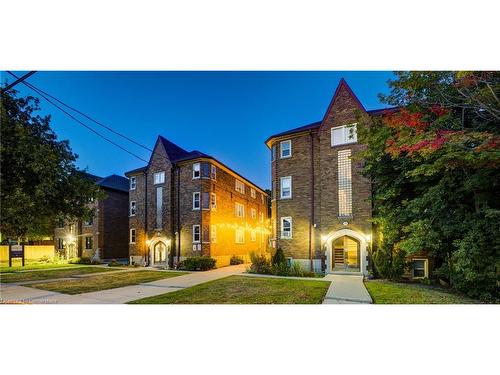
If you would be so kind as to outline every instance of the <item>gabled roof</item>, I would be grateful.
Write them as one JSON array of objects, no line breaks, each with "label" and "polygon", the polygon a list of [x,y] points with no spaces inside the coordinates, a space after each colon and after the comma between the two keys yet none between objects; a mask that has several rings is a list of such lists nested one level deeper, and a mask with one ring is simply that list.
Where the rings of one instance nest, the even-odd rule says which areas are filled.
[{"label": "gabled roof", "polygon": [[323,121],[318,121],[316,122],[302,126],[286,131],[272,135],[266,139],[265,144],[267,145],[268,143],[271,139],[296,133],[319,128],[322,122]]},{"label": "gabled roof", "polygon": [[102,187],[116,190],[126,192],[130,191],[129,190],[129,181],[127,178],[114,174],[103,178],[96,182],[96,184]]},{"label": "gabled roof", "polygon": [[174,162],[179,159],[181,159],[185,157],[190,153],[160,135],[158,138],[162,143],[169,158],[172,162]]}]

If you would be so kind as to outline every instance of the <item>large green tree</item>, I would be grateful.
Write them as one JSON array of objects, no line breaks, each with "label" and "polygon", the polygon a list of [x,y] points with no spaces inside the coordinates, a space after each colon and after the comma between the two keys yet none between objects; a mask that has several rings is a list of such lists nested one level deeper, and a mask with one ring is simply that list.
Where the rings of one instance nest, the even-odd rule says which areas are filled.
[{"label": "large green tree", "polygon": [[450,282],[455,288],[472,296],[486,300],[498,298],[500,251],[498,232],[500,228],[500,172],[500,125],[500,76],[498,72],[399,72],[395,80],[389,82],[391,92],[381,98],[385,102],[399,109],[372,120],[369,127],[360,127],[360,140],[368,145],[364,155],[366,162],[365,173],[372,178],[374,185],[373,203],[374,207],[374,220],[378,230],[376,242],[377,248],[374,258],[377,272],[385,277],[399,278],[405,269],[405,257],[424,251],[435,258],[437,268],[435,275]]},{"label": "large green tree", "polygon": [[70,149],[68,141],[60,141],[50,127],[51,116],[41,116],[37,113],[39,109],[39,99],[30,96],[26,97],[19,97],[16,91],[11,90],[1,94],[0,173],[0,228],[3,238],[23,239],[39,237],[52,234],[55,222],[60,219],[87,218],[94,214],[87,204],[91,198],[97,198],[100,194],[96,185],[86,177],[84,173],[76,168],[74,163],[77,157]]}]

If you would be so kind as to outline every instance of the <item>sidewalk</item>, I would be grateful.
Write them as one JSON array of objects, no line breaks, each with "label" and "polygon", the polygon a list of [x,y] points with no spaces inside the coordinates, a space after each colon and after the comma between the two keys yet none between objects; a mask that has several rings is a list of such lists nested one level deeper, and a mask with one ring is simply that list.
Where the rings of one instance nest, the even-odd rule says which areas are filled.
[{"label": "sidewalk", "polygon": [[363,276],[359,275],[334,275],[330,274],[325,276],[323,280],[327,280],[332,282],[324,299],[323,304],[369,304],[373,302],[363,282]]},{"label": "sidewalk", "polygon": [[242,274],[245,270],[247,265],[238,265],[225,267],[209,271],[192,273],[171,278],[159,280],[147,283],[75,295],[70,295],[59,293],[39,290],[18,285],[6,284],[0,284],[0,298],[4,301],[14,301],[21,300],[27,303],[58,304],[121,304],[143,298],[162,294],[170,292],[233,275]]}]

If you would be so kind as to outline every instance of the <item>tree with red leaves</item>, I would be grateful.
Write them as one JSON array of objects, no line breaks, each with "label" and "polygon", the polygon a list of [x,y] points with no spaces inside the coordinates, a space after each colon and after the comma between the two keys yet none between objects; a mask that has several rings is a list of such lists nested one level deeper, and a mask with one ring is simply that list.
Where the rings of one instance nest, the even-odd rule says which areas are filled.
[{"label": "tree with red leaves", "polygon": [[373,179],[374,220],[380,234],[374,259],[378,273],[386,277],[397,278],[402,275],[406,266],[404,260],[407,256],[424,252],[433,258],[437,267],[432,277],[444,279],[457,289],[474,297],[490,300],[498,299],[500,252],[498,233],[500,226],[499,174],[500,158],[500,74],[496,72],[400,72],[390,84],[391,94],[381,97],[384,102],[398,108],[372,120],[369,127],[360,127],[360,140],[368,145],[365,155],[365,173]]}]

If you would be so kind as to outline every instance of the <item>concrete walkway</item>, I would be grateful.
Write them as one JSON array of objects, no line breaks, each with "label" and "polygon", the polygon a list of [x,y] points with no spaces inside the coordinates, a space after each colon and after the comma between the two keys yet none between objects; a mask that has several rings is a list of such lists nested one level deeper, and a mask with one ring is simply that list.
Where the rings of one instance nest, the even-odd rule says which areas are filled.
[{"label": "concrete walkway", "polygon": [[324,299],[323,304],[355,304],[359,303],[364,304],[369,304],[373,302],[363,282],[363,276],[359,275],[339,275],[329,274],[324,277],[323,280],[327,280],[332,282]]},{"label": "concrete walkway", "polygon": [[4,302],[16,302],[50,304],[121,304],[142,298],[149,297],[171,292],[203,283],[238,274],[244,273],[247,265],[237,265],[204,272],[198,272],[141,284],[75,295],[70,295],[54,292],[40,290],[19,285],[7,284],[0,284],[0,299]]}]

